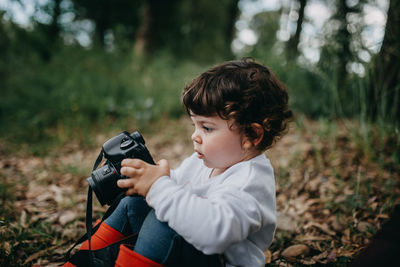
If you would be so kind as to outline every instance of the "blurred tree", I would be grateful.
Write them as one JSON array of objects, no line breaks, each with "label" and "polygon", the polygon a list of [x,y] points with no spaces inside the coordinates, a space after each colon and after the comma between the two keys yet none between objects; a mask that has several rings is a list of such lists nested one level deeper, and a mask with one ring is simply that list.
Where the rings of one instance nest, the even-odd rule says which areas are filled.
[{"label": "blurred tree", "polygon": [[[351,108],[354,96],[349,81],[350,77],[351,65],[355,62],[359,62],[358,54],[359,49],[362,45],[359,37],[361,30],[360,23],[361,25],[362,8],[366,1],[362,0],[351,2],[344,0],[335,0],[335,11],[333,15],[326,24],[324,34],[325,44],[321,49],[320,58],[318,64],[318,68],[330,78],[331,88],[335,90],[333,102],[335,102],[336,110],[345,113],[349,113]],[[341,115],[346,115],[342,113]]]},{"label": "blurred tree", "polygon": [[[9,10],[1,11],[1,15],[0,26],[3,32],[0,35],[0,43],[5,41],[13,43],[0,50],[1,54],[14,59],[25,56],[27,54],[39,55],[41,60],[48,61],[50,60],[52,53],[56,52],[60,43],[60,34],[63,30],[59,22],[60,18],[63,13],[61,6],[62,0],[50,0],[42,4],[37,1],[33,2],[35,11],[29,18],[29,26],[21,26],[9,19],[4,19],[6,13],[8,18],[12,18],[14,14]],[[13,0],[25,10],[27,3],[23,1]],[[43,22],[45,16],[48,22]]]},{"label": "blurred tree", "polygon": [[124,32],[124,37],[131,41],[135,39],[139,23],[139,12],[143,5],[143,1],[119,0],[110,1],[108,0],[72,0],[78,20],[83,19],[91,19],[95,24],[95,43],[105,46],[107,41],[105,36],[110,33],[115,35],[118,28],[120,32]]},{"label": "blurred tree", "polygon": [[390,0],[389,8],[387,14],[387,19],[384,38],[380,51],[373,59],[372,70],[370,77],[370,87],[368,99],[369,103],[369,115],[373,118],[377,118],[378,115],[391,121],[400,122],[400,1],[396,0]]},{"label": "blurred tree", "polygon": [[347,66],[351,61],[353,57],[352,51],[350,49],[351,38],[351,34],[348,29],[348,17],[351,12],[360,12],[355,8],[349,8],[347,0],[337,0],[337,11],[334,17],[339,23],[339,28],[334,37],[338,45],[336,53],[339,60],[337,68],[336,87],[338,91],[340,101],[343,101],[348,98],[347,82],[348,78]]},{"label": "blurred tree", "polygon": [[[238,2],[238,0],[233,0],[235,1],[230,1],[230,3],[228,3],[227,12],[227,18],[225,34],[226,48],[230,48],[233,38],[234,40],[235,34],[235,26],[237,19],[239,15]],[[231,49],[227,49],[228,52],[229,50],[229,56],[231,56]]]},{"label": "blurred tree", "polygon": [[[4,20],[4,17],[5,11],[0,10],[0,87],[3,87],[7,76],[7,71],[6,64],[3,63],[5,62],[9,62],[8,58],[10,45],[10,40],[9,36],[7,32],[6,24]],[[2,91],[0,93],[2,95],[1,93]]]},{"label": "blurred tree", "polygon": [[230,58],[232,55],[231,51],[232,33],[235,24],[231,21],[236,21],[236,17],[238,13],[238,0],[220,0],[217,5],[213,0],[201,0],[199,1],[186,1],[181,5],[180,34],[182,41],[179,45],[174,47],[175,54],[181,53],[181,51],[186,51],[187,55],[197,60],[208,61],[212,61],[218,58]]},{"label": "blurred tree", "polygon": [[300,35],[302,30],[302,26],[304,18],[304,13],[307,2],[307,0],[296,0],[298,6],[298,10],[296,12],[297,16],[296,25],[296,29],[295,34],[291,36],[287,43],[286,52],[287,60],[290,61],[296,59],[299,53],[298,48],[299,43],[300,39]]},{"label": "blurred tree", "polygon": [[272,56],[276,54],[274,50],[274,46],[277,42],[277,32],[280,26],[279,21],[281,14],[281,10],[276,11],[272,11],[262,12],[255,15],[250,22],[249,27],[256,33],[258,37],[258,41],[254,46],[251,55],[257,58],[264,59]]},{"label": "blurred tree", "polygon": [[[59,21],[62,14],[61,4],[62,0],[50,0],[43,7],[37,6],[35,11],[38,12],[38,10],[43,11],[51,18],[49,23],[44,23],[37,20],[33,19],[33,22],[35,26],[35,30],[32,34],[32,36],[35,40],[35,46],[38,51],[40,51],[43,60],[49,61],[53,53],[54,53],[58,50],[60,43],[59,44],[61,33],[63,30]],[[38,3],[35,4],[38,5]]]},{"label": "blurred tree", "polygon": [[136,42],[135,47],[136,52],[143,53],[150,55],[157,51],[164,50],[171,52],[175,57],[182,58],[190,58],[203,61],[211,61],[219,57],[232,57],[230,46],[234,35],[234,27],[238,13],[238,0],[225,0],[219,1],[217,5],[214,1],[208,0],[189,1],[175,0],[164,1],[160,0],[147,0],[143,10],[140,29]]},{"label": "blurred tree", "polygon": [[10,15],[7,10],[4,11],[0,10],[0,57],[5,60],[0,60],[0,65],[3,65],[8,72],[17,70],[22,67],[27,66],[29,62],[41,60],[48,60],[50,57],[50,51],[53,44],[49,40],[49,27],[43,28],[40,26],[44,25],[33,20],[31,26],[32,27],[22,27],[16,23],[9,19]]},{"label": "blurred tree", "polygon": [[50,40],[53,41],[54,41],[60,37],[61,29],[61,27],[59,23],[59,20],[62,13],[61,12],[61,4],[62,0],[53,0],[52,14],[52,18],[51,22],[49,26],[48,35]]},{"label": "blurred tree", "polygon": [[175,40],[169,40],[168,36],[175,36],[179,27],[179,22],[176,20],[179,16],[178,7],[181,0],[171,0],[167,1],[163,0],[146,0],[141,11],[140,24],[135,43],[135,52],[138,54],[144,54],[148,55],[161,48],[165,47],[168,42],[172,41],[176,42],[180,39]]},{"label": "blurred tree", "polygon": [[105,0],[73,0],[77,16],[76,20],[90,19],[95,25],[95,36],[96,42],[104,46],[106,42],[106,35],[110,33],[115,36],[117,29],[124,28],[126,40],[134,44],[134,50],[139,54],[152,55],[159,51],[166,51],[179,58],[191,58],[199,60],[211,61],[218,57],[232,57],[230,46],[234,33],[234,27],[238,13],[238,0],[221,0],[217,4],[211,0],[184,1],[180,0],[143,0],[139,1],[119,0],[113,2]]}]

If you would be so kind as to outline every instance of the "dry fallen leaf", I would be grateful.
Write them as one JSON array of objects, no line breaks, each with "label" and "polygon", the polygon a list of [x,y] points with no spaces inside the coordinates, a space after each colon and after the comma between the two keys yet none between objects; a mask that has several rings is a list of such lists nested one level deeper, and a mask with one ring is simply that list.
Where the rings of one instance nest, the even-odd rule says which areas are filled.
[{"label": "dry fallen leaf", "polygon": [[67,211],[63,213],[59,218],[59,220],[58,220],[61,225],[63,225],[63,226],[72,221],[78,216],[76,212],[72,211]]},{"label": "dry fallen leaf", "polygon": [[373,229],[373,227],[371,223],[363,221],[359,222],[357,226],[357,230],[359,230],[361,232],[366,232],[370,229]]},{"label": "dry fallen leaf", "polygon": [[46,248],[45,250],[39,251],[31,255],[25,260],[24,264],[26,264],[36,259],[45,254],[46,254],[47,250]]},{"label": "dry fallen leaf", "polygon": [[303,244],[298,244],[289,247],[284,250],[281,255],[287,260],[292,262],[296,261],[296,257],[302,256],[306,256],[309,252],[310,251],[309,247]]},{"label": "dry fallen leaf", "polygon": [[302,228],[307,229],[311,227],[315,227],[319,229],[327,234],[331,235],[333,236],[337,234],[334,231],[330,230],[328,225],[324,223],[322,224],[315,222],[309,222]]},{"label": "dry fallen leaf", "polygon": [[12,247],[10,243],[8,242],[3,242],[2,246],[1,247],[4,251],[7,257],[11,252],[11,247]]},{"label": "dry fallen leaf", "polygon": [[264,253],[265,257],[265,264],[267,264],[271,263],[272,259],[272,254],[270,250],[266,250]]},{"label": "dry fallen leaf", "polygon": [[307,233],[305,235],[297,239],[300,241],[319,241],[330,240],[331,238],[330,236],[322,235],[314,235]]},{"label": "dry fallen leaf", "polygon": [[328,219],[331,221],[331,225],[334,230],[334,231],[338,232],[342,232],[345,228],[345,226],[343,220],[341,220],[336,216],[332,216]]},{"label": "dry fallen leaf", "polygon": [[331,251],[328,255],[327,259],[330,261],[334,261],[335,260],[337,255],[336,254],[334,251]]},{"label": "dry fallen leaf", "polygon": [[291,216],[285,213],[279,212],[277,212],[277,229],[286,231],[291,232],[295,232],[297,229],[297,224],[295,219]]},{"label": "dry fallen leaf", "polygon": [[27,220],[27,214],[25,210],[24,209],[21,213],[20,220],[20,224],[23,228],[27,228],[28,227]]},{"label": "dry fallen leaf", "polygon": [[316,260],[314,261],[319,261],[323,259],[326,259],[328,256],[328,251],[325,251],[321,253],[312,257],[312,259]]},{"label": "dry fallen leaf", "polygon": [[341,238],[342,243],[350,243],[350,229],[348,228],[346,229],[345,229]]},{"label": "dry fallen leaf", "polygon": [[389,219],[389,215],[387,214],[378,214],[376,217],[380,219]]}]

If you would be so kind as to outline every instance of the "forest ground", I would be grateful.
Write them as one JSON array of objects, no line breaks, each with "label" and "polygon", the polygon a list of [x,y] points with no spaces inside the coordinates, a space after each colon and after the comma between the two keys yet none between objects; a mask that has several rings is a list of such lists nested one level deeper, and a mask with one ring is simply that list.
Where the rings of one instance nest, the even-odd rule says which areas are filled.
[{"label": "forest ground", "polygon": [[[390,138],[379,139],[361,132],[362,127],[355,122],[342,120],[333,122],[325,120],[314,121],[299,117],[292,125],[288,134],[266,153],[274,166],[277,185],[278,226],[273,244],[265,253],[268,266],[289,266],[318,265],[345,266],[368,244],[376,232],[389,217],[394,205],[400,204],[399,167],[394,160],[398,144]],[[61,258],[72,244],[85,232],[85,218],[87,187],[86,179],[90,174],[92,166],[102,145],[110,136],[103,134],[96,136],[94,145],[87,148],[74,141],[52,150],[40,157],[27,154],[22,150],[12,152],[12,147],[4,141],[0,141],[0,266],[57,266],[62,262]],[[193,151],[190,139],[191,125],[187,118],[174,121],[163,121],[145,131],[146,144],[155,159],[167,158],[173,168]],[[94,200],[94,221],[107,209]]]}]

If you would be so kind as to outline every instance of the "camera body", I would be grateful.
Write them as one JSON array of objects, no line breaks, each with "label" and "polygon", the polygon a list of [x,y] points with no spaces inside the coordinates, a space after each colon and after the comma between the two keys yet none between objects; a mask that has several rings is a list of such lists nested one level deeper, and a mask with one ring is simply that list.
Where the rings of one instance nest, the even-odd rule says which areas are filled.
[{"label": "camera body", "polygon": [[91,175],[87,180],[90,186],[95,193],[101,205],[110,204],[119,194],[125,190],[117,186],[117,180],[127,178],[120,173],[122,159],[128,158],[137,158],[151,164],[155,164],[150,154],[145,145],[145,142],[141,134],[137,131],[130,134],[128,132],[124,131],[105,142],[102,147],[102,152],[106,161],[105,165],[93,171]]}]

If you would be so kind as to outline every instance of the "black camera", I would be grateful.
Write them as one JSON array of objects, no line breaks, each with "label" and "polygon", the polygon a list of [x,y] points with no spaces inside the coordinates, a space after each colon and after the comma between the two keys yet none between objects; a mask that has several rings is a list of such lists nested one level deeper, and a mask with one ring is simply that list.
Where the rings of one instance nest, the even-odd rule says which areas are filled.
[{"label": "black camera", "polygon": [[145,142],[141,134],[137,130],[131,134],[125,131],[121,133],[105,142],[102,147],[102,152],[106,160],[105,165],[93,171],[91,175],[87,180],[90,186],[93,190],[101,205],[110,204],[119,194],[125,190],[117,186],[117,180],[127,178],[120,173],[122,159],[128,158],[137,158],[151,164],[155,164],[150,154],[145,145]]}]

